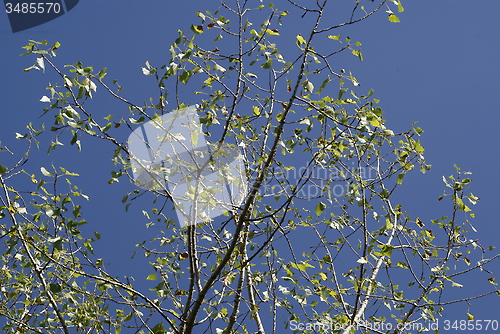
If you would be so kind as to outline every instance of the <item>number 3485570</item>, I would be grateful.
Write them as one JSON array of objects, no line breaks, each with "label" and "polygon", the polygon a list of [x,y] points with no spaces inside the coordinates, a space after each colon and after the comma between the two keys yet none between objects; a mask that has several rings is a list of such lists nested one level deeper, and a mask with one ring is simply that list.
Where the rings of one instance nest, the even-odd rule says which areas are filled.
[{"label": "number 3485570", "polygon": [[443,328],[445,331],[449,330],[470,331],[493,330],[495,331],[499,329],[499,324],[497,320],[453,320],[455,321],[448,320],[444,320],[444,326]]},{"label": "number 3485570", "polygon": [[58,13],[61,11],[61,7],[60,3],[18,3],[14,4],[10,3],[5,3],[7,14],[14,13],[19,13],[26,14],[30,13],[32,14],[39,13],[37,14],[50,13]]}]

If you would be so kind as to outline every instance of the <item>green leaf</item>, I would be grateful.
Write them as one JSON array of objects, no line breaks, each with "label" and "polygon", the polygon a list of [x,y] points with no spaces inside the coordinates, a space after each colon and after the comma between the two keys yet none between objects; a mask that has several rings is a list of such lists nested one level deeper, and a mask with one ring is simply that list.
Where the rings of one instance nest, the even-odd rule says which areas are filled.
[{"label": "green leaf", "polygon": [[2,174],[2,175],[6,173],[8,169],[7,168],[5,165],[0,164],[0,174]]},{"label": "green leaf", "polygon": [[388,19],[390,22],[394,22],[395,23],[400,22],[399,18],[394,14],[390,14],[388,17]]},{"label": "green leaf", "polygon": [[401,0],[399,0],[398,3],[398,12],[404,12],[404,7],[402,5]]},{"label": "green leaf", "polygon": [[100,71],[99,71],[98,75],[100,79],[102,79],[108,74],[105,72],[107,68],[106,67],[104,68]]},{"label": "green leaf", "polygon": [[62,290],[61,286],[58,284],[50,283],[49,288],[51,292],[56,293],[61,292]]},{"label": "green leaf", "polygon": [[143,116],[142,116],[137,120],[133,119],[135,118],[130,117],[129,120],[132,124],[140,124],[144,122],[145,121],[145,117]]},{"label": "green leaf", "polygon": [[405,175],[405,173],[402,173],[398,174],[398,176],[396,182],[397,184],[401,184],[403,183],[403,179]]},{"label": "green leaf", "polygon": [[297,41],[299,45],[304,44],[306,44],[306,42],[304,38],[300,35],[300,34],[296,36]]},{"label": "green leaf", "polygon": [[267,69],[271,68],[272,62],[272,58],[269,58],[265,63],[261,65],[262,68]]},{"label": "green leaf", "polygon": [[408,269],[408,265],[406,263],[402,262],[398,262],[397,265],[397,266],[402,268],[404,269]]},{"label": "green leaf", "polygon": [[199,134],[198,132],[193,130],[193,131],[190,132],[190,137],[191,141],[195,147],[197,146]]},{"label": "green leaf", "polygon": [[145,279],[150,280],[156,280],[157,278],[156,274],[151,274]]},{"label": "green leaf", "polygon": [[348,89],[346,88],[341,88],[339,91],[339,93],[337,99],[337,100],[341,100],[344,93],[347,92]]},{"label": "green leaf", "polygon": [[317,207],[316,205],[315,211],[318,217],[319,216],[320,216],[322,212],[323,212],[326,207],[326,205],[320,201],[319,203],[318,201]]},{"label": "green leaf", "polygon": [[27,68],[22,71],[27,72],[28,72],[33,69],[35,69],[39,70],[39,68],[37,66],[33,65],[32,66]]},{"label": "green leaf", "polygon": [[419,139],[417,142],[416,140],[414,144],[416,152],[420,154],[422,154],[424,152],[424,148],[421,144]]},{"label": "green leaf", "polygon": [[123,321],[128,321],[132,319],[133,314],[131,311],[130,313],[126,315],[123,319]]},{"label": "green leaf", "polygon": [[388,198],[390,196],[390,192],[386,189],[384,189],[380,192],[380,196],[383,198]]},{"label": "green leaf", "polygon": [[456,196],[455,200],[458,207],[460,211],[464,211],[467,212],[472,210],[468,207],[468,206],[463,203],[462,199],[461,199],[457,197]]},{"label": "green leaf", "polygon": [[304,263],[296,264],[292,262],[290,264],[293,268],[298,269],[305,272],[307,269],[308,268],[315,268],[314,266],[307,263]]},{"label": "green leaf", "polygon": [[213,70],[223,72],[223,73],[226,72],[226,69],[218,64],[216,64],[213,66]]},{"label": "green leaf", "polygon": [[94,251],[92,244],[88,241],[90,240],[88,240],[83,243],[83,244],[89,252],[93,254],[93,249]]},{"label": "green leaf", "polygon": [[314,85],[308,80],[305,80],[302,84],[302,85],[304,88],[306,92],[308,92],[312,93],[314,89]]},{"label": "green leaf", "polygon": [[58,239],[54,241],[53,244],[54,249],[59,250],[59,252],[62,248],[62,239],[59,237],[55,239]]},{"label": "green leaf", "polygon": [[261,114],[260,109],[259,107],[255,106],[253,106],[253,112],[255,116],[259,116]]},{"label": "green leaf", "polygon": [[[101,128],[101,130],[104,134],[105,133],[112,127],[112,123],[108,123],[104,128]],[[71,143],[72,145],[74,144],[72,143]],[[76,139],[75,142],[76,144]]]},{"label": "green leaf", "polygon": [[265,33],[272,36],[275,35],[280,35],[276,29],[273,30],[269,29],[265,29]]},{"label": "green leaf", "polygon": [[391,257],[393,249],[394,248],[390,245],[383,245],[381,248],[381,252],[384,256]]},{"label": "green leaf", "polygon": [[203,26],[201,25],[196,26],[192,25],[191,26],[190,28],[195,34],[200,35],[202,32],[203,34]]},{"label": "green leaf", "polygon": [[166,334],[167,332],[164,327],[163,323],[159,323],[152,328],[152,333],[155,334]]},{"label": "green leaf", "polygon": [[249,27],[253,24],[247,20],[243,28],[243,31],[246,31],[248,27]]},{"label": "green leaf", "polygon": [[189,80],[191,76],[191,72],[189,71],[184,70],[182,74],[179,76],[179,80],[186,85]]},{"label": "green leaf", "polygon": [[350,74],[350,79],[354,86],[358,86],[360,85],[356,78],[354,77],[353,76],[351,71]]},{"label": "green leaf", "polygon": [[467,317],[469,321],[474,320],[474,315],[470,314],[471,313],[466,313],[467,315]]},{"label": "green leaf", "polygon": [[341,35],[329,35],[328,38],[331,39],[336,40],[340,40]]},{"label": "green leaf", "polygon": [[320,87],[317,91],[316,93],[321,93],[326,86],[331,80],[330,76],[328,76],[323,82]]},{"label": "green leaf", "polygon": [[41,167],[40,169],[43,175],[49,177],[53,176],[55,174],[53,173],[48,172],[48,171],[45,167]]},{"label": "green leaf", "polygon": [[361,50],[352,50],[352,54],[358,57],[360,61],[363,61],[363,58]]}]

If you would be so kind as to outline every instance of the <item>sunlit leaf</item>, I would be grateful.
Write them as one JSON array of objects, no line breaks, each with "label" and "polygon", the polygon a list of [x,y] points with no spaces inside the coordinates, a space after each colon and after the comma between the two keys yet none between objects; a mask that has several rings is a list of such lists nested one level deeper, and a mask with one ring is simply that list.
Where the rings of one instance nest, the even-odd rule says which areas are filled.
[{"label": "sunlit leaf", "polygon": [[42,67],[43,73],[45,70],[44,60],[43,57],[40,57],[36,59],[36,62],[41,69]]},{"label": "sunlit leaf", "polygon": [[300,35],[300,34],[296,36],[297,41],[299,45],[304,44],[306,44],[306,42],[304,38]]},{"label": "sunlit leaf", "polygon": [[390,245],[383,245],[381,248],[381,252],[384,256],[391,257],[393,249],[394,248]]},{"label": "sunlit leaf", "polygon": [[400,22],[399,18],[394,14],[390,14],[388,17],[388,19],[390,22],[394,22],[395,23]]},{"label": "sunlit leaf", "polygon": [[308,92],[312,93],[314,89],[314,86],[311,81],[307,80],[305,80],[302,84],[302,85],[304,88],[306,92]]},{"label": "sunlit leaf", "polygon": [[47,177],[50,177],[56,175],[53,173],[48,172],[48,171],[45,167],[41,167],[40,169],[43,175]]},{"label": "sunlit leaf", "polygon": [[401,0],[399,0],[398,3],[398,12],[402,12],[404,11],[404,7],[402,5]]},{"label": "sunlit leaf", "polygon": [[267,69],[271,68],[272,64],[272,58],[269,58],[265,63],[261,65],[262,68]]},{"label": "sunlit leaf", "polygon": [[326,205],[322,202],[321,201],[316,205],[315,212],[318,215],[316,216],[320,216],[322,212],[323,212],[326,207]]}]

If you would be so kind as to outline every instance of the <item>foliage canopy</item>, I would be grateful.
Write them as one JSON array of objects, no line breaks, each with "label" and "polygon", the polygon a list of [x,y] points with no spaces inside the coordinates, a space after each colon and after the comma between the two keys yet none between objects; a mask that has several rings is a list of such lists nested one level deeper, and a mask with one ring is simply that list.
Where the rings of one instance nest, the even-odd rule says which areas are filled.
[{"label": "foliage canopy", "polygon": [[[450,212],[429,222],[411,216],[393,200],[407,173],[415,169],[423,173],[430,169],[423,156],[424,149],[419,139],[422,130],[414,124],[407,132],[396,132],[388,128],[373,90],[362,87],[354,74],[331,64],[334,57],[347,52],[363,61],[361,44],[333,31],[363,21],[386,9],[389,22],[400,22],[396,14],[404,10],[400,1],[356,1],[349,7],[325,0],[303,5],[290,0],[276,3],[237,0],[233,6],[223,2],[217,11],[200,13],[188,32],[180,31],[171,46],[169,63],[155,66],[147,62],[141,71],[157,83],[156,96],[139,105],[123,97],[118,81],[108,82],[106,68],[98,71],[80,62],[60,68],[53,60],[61,44],[30,41],[24,54],[38,57],[31,69],[51,70],[59,76],[60,84],[46,87],[51,93],[40,100],[48,104],[43,113],[53,115],[56,124],[50,127],[29,123],[27,135],[18,134],[17,139],[28,142],[27,152],[14,167],[0,164],[0,236],[5,244],[2,252],[0,314],[7,319],[4,333],[112,333],[129,332],[155,333],[275,333],[291,327],[292,322],[333,324],[343,334],[365,329],[362,322],[406,323],[432,321],[439,317],[446,305],[476,299],[477,295],[454,298],[443,291],[462,287],[460,276],[472,272],[490,288],[483,294],[500,293],[489,269],[498,256],[469,236],[473,206],[479,199],[467,190],[472,179],[457,167],[456,175],[443,179],[447,191],[438,200],[450,201]],[[85,235],[82,228],[87,222],[81,211],[88,199],[76,184],[78,175],[60,167],[40,167],[34,173],[26,163],[32,146],[41,146],[38,139],[43,132],[54,133],[47,154],[67,143],[83,151],[85,142],[105,142],[114,148],[112,160],[116,166],[109,183],[133,178],[129,148],[122,134],[172,111],[195,103],[210,146],[232,143],[244,153],[249,189],[244,202],[219,219],[180,229],[173,218],[171,196],[167,188],[141,190],[133,185],[123,199],[126,210],[132,210],[134,201],[143,195],[152,198],[151,208],[142,208],[149,224],[164,224],[162,234],[138,246],[145,252],[152,269],[141,278],[117,277],[105,268],[106,259],[94,252],[93,244],[99,240],[101,234]],[[110,115],[99,119],[93,115],[92,97],[100,89],[128,107],[129,115]],[[346,20],[332,25],[329,19],[337,9],[345,12]],[[326,328],[314,328],[318,333],[327,332]],[[310,332],[300,327],[295,333]],[[144,281],[155,283],[150,289]],[[404,332],[395,327],[390,332]]]}]

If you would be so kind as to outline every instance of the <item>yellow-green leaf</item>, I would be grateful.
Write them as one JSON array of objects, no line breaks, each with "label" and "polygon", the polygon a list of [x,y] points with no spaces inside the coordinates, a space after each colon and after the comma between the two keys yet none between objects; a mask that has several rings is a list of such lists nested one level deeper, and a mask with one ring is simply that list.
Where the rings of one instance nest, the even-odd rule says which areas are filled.
[{"label": "yellow-green leaf", "polygon": [[317,205],[315,209],[315,214],[316,212],[317,216],[320,216],[322,212],[323,212],[326,207],[326,205],[320,201]]},{"label": "yellow-green leaf", "polygon": [[391,229],[393,226],[390,220],[390,219],[387,218],[386,220],[386,224],[385,225],[386,229]]},{"label": "yellow-green leaf", "polygon": [[402,12],[404,11],[404,7],[402,5],[401,0],[399,0],[398,3],[398,12]]},{"label": "yellow-green leaf", "polygon": [[262,68],[267,69],[271,68],[272,64],[272,58],[269,58],[265,63],[261,65]]},{"label": "yellow-green leaf", "polygon": [[306,42],[304,38],[303,38],[300,34],[296,36],[297,42],[300,44],[306,44]]},{"label": "yellow-green leaf", "polygon": [[270,29],[266,29],[265,32],[269,35],[279,35],[278,31],[277,30],[277,29],[272,30]]},{"label": "yellow-green leaf", "polygon": [[403,183],[403,179],[405,175],[405,173],[402,173],[398,174],[398,176],[396,182],[397,184],[401,184]]},{"label": "yellow-green leaf", "polygon": [[196,34],[198,35],[202,33],[203,33],[203,26],[201,25],[196,26],[192,25],[191,25],[190,29]]},{"label": "yellow-green leaf", "polygon": [[400,22],[399,18],[394,14],[390,14],[388,18],[388,19],[390,22],[394,22],[395,23]]},{"label": "yellow-green leaf", "polygon": [[196,147],[198,143],[198,139],[199,133],[196,131],[192,130],[190,134],[191,140],[191,141],[195,147]]},{"label": "yellow-green leaf", "polygon": [[308,267],[309,268],[315,268],[314,266],[307,263],[296,264],[292,262],[290,264],[293,268],[298,269],[301,271],[306,271]]},{"label": "yellow-green leaf", "polygon": [[398,262],[397,265],[397,266],[402,268],[404,269],[408,269],[408,265],[406,263],[402,262]]},{"label": "yellow-green leaf", "polygon": [[384,256],[391,257],[393,249],[394,248],[390,245],[383,245],[381,248],[381,252]]},{"label": "yellow-green leaf", "polygon": [[341,35],[329,35],[328,38],[331,39],[336,40],[340,40]]}]

